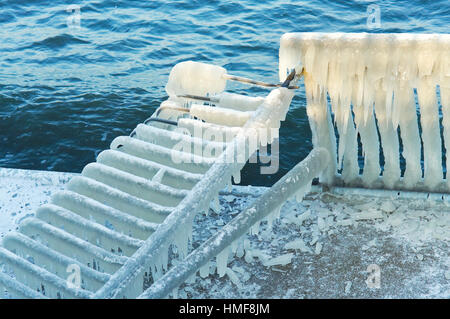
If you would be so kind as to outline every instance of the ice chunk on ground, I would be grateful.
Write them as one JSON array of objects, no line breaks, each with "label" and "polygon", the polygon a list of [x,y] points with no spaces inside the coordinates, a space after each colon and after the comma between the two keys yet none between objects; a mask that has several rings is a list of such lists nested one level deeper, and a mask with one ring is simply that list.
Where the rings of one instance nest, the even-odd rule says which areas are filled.
[{"label": "ice chunk on ground", "polygon": [[226,269],[226,273],[228,277],[238,288],[242,288],[242,285],[239,279],[236,274],[231,268],[227,267]]},{"label": "ice chunk on ground", "polygon": [[300,250],[302,252],[312,253],[311,249],[308,247],[302,239],[296,239],[296,240],[286,243],[284,247],[286,249]]},{"label": "ice chunk on ground", "polygon": [[321,253],[323,245],[322,247],[322,244],[319,242],[317,242],[315,248],[315,254],[318,255]]},{"label": "ice chunk on ground", "polygon": [[395,211],[396,207],[393,203],[392,201],[383,201],[383,202],[380,207],[381,210],[387,213],[393,213],[391,212]]},{"label": "ice chunk on ground", "polygon": [[383,218],[383,214],[379,210],[371,209],[369,210],[364,212],[358,213],[356,213],[352,215],[353,219],[358,220],[366,220],[377,219],[381,219]]},{"label": "ice chunk on ground", "polygon": [[272,258],[264,262],[264,265],[267,267],[281,265],[279,266],[284,266],[291,263],[293,258],[294,254],[290,253],[282,255]]}]

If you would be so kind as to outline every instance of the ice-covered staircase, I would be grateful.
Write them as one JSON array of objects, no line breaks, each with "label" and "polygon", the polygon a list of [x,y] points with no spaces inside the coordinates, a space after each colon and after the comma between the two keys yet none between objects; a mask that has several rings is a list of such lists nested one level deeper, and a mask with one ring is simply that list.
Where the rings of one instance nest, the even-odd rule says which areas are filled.
[{"label": "ice-covered staircase", "polygon": [[[238,182],[240,170],[250,155],[262,144],[270,143],[277,134],[266,136],[251,147],[245,139],[259,130],[278,129],[286,113],[293,95],[292,91],[286,88],[275,89],[265,98],[255,98],[223,92],[226,80],[222,76],[225,69],[187,61],[173,67],[167,87],[169,97],[148,121],[137,126],[130,136],[117,137],[111,144],[111,148],[99,154],[95,163],[88,164],[79,176],[72,178],[65,190],[55,194],[50,204],[42,206],[33,217],[23,221],[19,230],[6,236],[0,248],[0,292],[8,291],[6,297],[21,298],[70,298],[137,297],[143,290],[143,282],[151,273],[155,280],[167,266],[169,245],[175,244],[181,257],[186,254],[192,220],[198,212],[208,210],[211,202],[225,186],[231,184],[231,175]],[[213,104],[205,105],[197,100],[178,96],[185,93],[214,97]],[[243,162],[236,161],[236,149],[245,154]],[[78,269],[79,285],[76,278]]]},{"label": "ice-covered staircase", "polygon": [[[295,197],[297,201],[301,201],[305,195],[310,191],[312,180],[316,177],[328,166],[330,159],[329,152],[323,148],[315,148],[304,160],[299,163],[270,188],[243,210],[227,224],[181,261],[150,286],[139,298],[146,299],[165,298],[171,293],[176,297],[178,287],[198,272],[202,278],[209,276],[211,268],[209,262],[215,257],[217,273],[221,277],[227,274],[232,279],[234,272],[228,266],[229,256],[238,255],[238,248],[243,256],[246,243],[245,234],[249,232],[254,235],[258,233],[259,224],[263,221],[267,221],[268,225],[272,225],[274,220],[279,217],[281,208],[286,201]],[[246,261],[250,254],[251,249],[246,248]]]}]

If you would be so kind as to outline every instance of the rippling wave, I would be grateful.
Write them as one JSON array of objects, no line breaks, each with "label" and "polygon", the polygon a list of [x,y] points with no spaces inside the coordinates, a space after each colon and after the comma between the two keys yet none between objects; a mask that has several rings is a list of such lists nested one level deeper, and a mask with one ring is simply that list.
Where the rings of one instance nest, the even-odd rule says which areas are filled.
[{"label": "rippling wave", "polygon": [[[0,147],[0,166],[21,168],[79,172],[85,164],[95,160],[96,153],[108,147],[115,135],[128,134],[140,122],[146,119],[166,96],[164,88],[170,68],[177,63],[188,59],[222,65],[234,74],[267,81],[277,81],[279,39],[283,33],[296,31],[351,32],[403,32],[448,33],[450,22],[450,8],[447,0],[426,1],[422,0],[356,1],[291,1],[255,0],[235,1],[221,0],[123,1],[103,0],[70,2],[80,8],[79,26],[72,13],[67,11],[68,1],[17,0],[0,2]],[[260,176],[254,166],[247,167],[243,175],[243,184],[270,185],[295,164],[306,156],[311,148],[311,136],[304,108],[305,104],[304,92],[299,90],[281,130],[280,151],[280,172],[272,176]],[[381,27],[374,30],[367,30],[367,6],[376,3],[381,9]],[[258,88],[250,88],[249,93],[263,95],[268,91]],[[229,86],[239,92],[239,87]]]}]

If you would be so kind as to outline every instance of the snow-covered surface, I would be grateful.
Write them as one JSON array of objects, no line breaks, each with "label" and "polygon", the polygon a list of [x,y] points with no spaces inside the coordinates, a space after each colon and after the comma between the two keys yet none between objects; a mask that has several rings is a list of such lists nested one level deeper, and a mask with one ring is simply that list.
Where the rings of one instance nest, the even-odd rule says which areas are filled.
[{"label": "snow-covered surface", "polygon": [[[307,111],[311,124],[314,147],[322,146],[338,154],[338,160],[321,180],[326,183],[333,184],[333,177],[337,170],[343,168],[342,177],[346,185],[362,184],[366,187],[374,187],[379,175],[383,171],[380,187],[394,189],[449,191],[449,180],[443,181],[443,174],[439,110],[442,106],[444,144],[448,150],[450,145],[450,53],[450,34],[411,34],[287,33],[281,38],[280,51],[280,80],[284,79],[287,71],[301,64],[305,71],[304,77],[307,100]],[[363,176],[359,178],[358,151],[358,132],[364,156]],[[399,136],[403,146],[402,154],[406,163],[406,169],[401,179],[399,148]],[[333,127],[332,129],[330,110],[340,138],[337,146]],[[416,98],[419,104],[421,133],[419,129],[416,112]],[[382,148],[385,162],[382,170],[379,158],[380,147]],[[424,167],[422,180],[421,155],[423,140]],[[447,167],[450,167],[450,157],[447,157]],[[382,142],[379,146],[378,133]]]},{"label": "snow-covered surface", "polygon": [[[282,208],[280,219],[273,224],[273,232],[265,232],[266,224],[261,223],[259,236],[249,236],[245,244],[252,247],[251,258],[243,256],[230,261],[223,277],[213,274],[204,279],[197,276],[195,282],[183,286],[178,292],[178,297],[201,298],[351,298],[355,297],[380,298],[410,297],[429,298],[450,298],[450,260],[449,251],[450,227],[450,202],[439,202],[410,199],[400,199],[311,192],[302,203],[289,202]],[[77,174],[0,169],[0,227],[2,236],[16,228],[19,221],[34,213],[41,204],[49,201],[52,193],[63,188],[68,179]],[[217,213],[210,211],[209,216],[197,215],[194,225],[194,246],[198,245],[228,221],[266,189],[259,187],[233,187],[231,193],[223,193],[220,197],[221,210]],[[380,288],[368,288],[366,281],[369,276],[366,268],[373,263],[380,267]]]},{"label": "snow-covered surface", "polygon": [[[450,226],[450,203],[440,203],[406,199],[398,200],[357,195],[342,196],[331,193],[312,193],[301,203],[289,202],[282,208],[280,221],[274,223],[273,231],[264,236],[266,225],[261,224],[259,237],[249,235],[247,244],[253,248],[251,263],[246,262],[244,257],[236,258],[229,262],[226,276],[211,275],[205,279],[196,278],[195,282],[184,286],[178,292],[178,297],[201,298],[450,298],[450,258],[449,254]],[[219,215],[199,218],[195,230],[203,234],[214,231],[236,214],[252,200],[252,196],[221,196],[222,209]],[[369,278],[368,267],[373,264],[380,267],[380,288],[369,288],[365,281]]]},{"label": "snow-covered surface", "polygon": [[0,168],[0,237],[3,238],[6,233],[16,229],[21,221],[30,216],[34,216],[38,207],[49,202],[51,195],[64,188],[64,184],[75,174],[67,173],[39,171]]}]

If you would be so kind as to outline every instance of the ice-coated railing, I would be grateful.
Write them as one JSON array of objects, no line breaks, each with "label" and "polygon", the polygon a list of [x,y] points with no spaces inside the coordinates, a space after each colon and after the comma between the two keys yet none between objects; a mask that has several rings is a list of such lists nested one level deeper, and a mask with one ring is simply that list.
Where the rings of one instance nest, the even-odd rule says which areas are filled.
[{"label": "ice-coated railing", "polygon": [[[330,158],[327,150],[323,148],[315,148],[311,152],[305,159],[294,167],[289,172],[236,217],[183,260],[171,269],[142,294],[138,297],[142,299],[157,299],[165,297],[189,278],[205,265],[214,257],[219,256],[235,242],[250,230],[255,224],[279,209],[290,198],[294,196],[298,199],[302,199],[305,193],[307,193],[313,178],[317,177],[327,166]],[[225,272],[227,267],[227,257],[222,258],[218,257],[223,262],[217,266],[219,274]]]},{"label": "ice-coated railing", "polygon": [[447,152],[450,148],[450,34],[402,34],[288,33],[281,37],[280,54],[280,79],[286,78],[286,72],[301,63],[304,68],[304,77],[307,100],[307,112],[311,127],[314,147],[324,147],[336,156],[320,179],[323,184],[334,185],[449,193],[450,189],[450,179],[446,173],[450,168],[450,157]]}]

